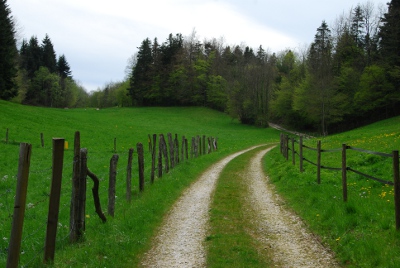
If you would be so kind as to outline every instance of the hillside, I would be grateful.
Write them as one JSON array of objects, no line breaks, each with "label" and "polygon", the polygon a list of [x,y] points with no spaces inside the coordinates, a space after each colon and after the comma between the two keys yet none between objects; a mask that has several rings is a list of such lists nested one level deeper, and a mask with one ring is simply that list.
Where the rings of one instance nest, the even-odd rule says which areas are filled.
[{"label": "hillside", "polygon": [[[20,142],[32,143],[32,152],[27,202],[29,205],[24,226],[21,260],[20,265],[39,266],[42,261],[44,241],[51,173],[51,137],[64,137],[69,143],[69,149],[65,151],[63,181],[56,258],[57,268],[61,262],[63,265],[88,263],[91,268],[99,265],[110,266],[118,259],[122,262],[132,255],[136,255],[148,246],[147,242],[166,211],[181,193],[203,170],[214,162],[231,153],[252,145],[276,141],[280,134],[275,130],[242,125],[225,114],[204,108],[129,108],[89,109],[55,109],[26,106],[0,101],[0,141],[0,204],[0,232],[5,239],[0,239],[0,265],[6,263],[12,212],[16,185],[16,177]],[[81,147],[88,147],[88,168],[100,178],[100,198],[104,211],[107,206],[108,173],[109,161],[113,154],[114,138],[117,138],[117,152],[119,156],[116,193],[117,197],[116,215],[114,219],[109,218],[107,223],[103,224],[95,213],[91,194],[89,188],[87,199],[87,215],[85,241],[77,246],[70,246],[68,240],[69,213],[72,166],[73,136],[78,129],[81,134]],[[209,155],[187,160],[161,179],[156,179],[154,186],[149,183],[150,157],[147,148],[148,134],[168,133],[179,134],[179,140],[183,134],[190,140],[194,135],[204,135],[218,137],[219,150]],[[134,155],[133,168],[133,198],[131,206],[125,200],[125,183],[128,149],[132,147],[136,150],[136,142],[143,142],[145,150],[145,171],[146,189],[143,194],[138,194],[137,169],[137,154]],[[109,259],[87,260],[88,254],[97,258],[105,249],[104,245],[114,250],[106,253]],[[9,131],[9,144],[4,143],[7,127]],[[41,148],[40,133],[44,134],[45,146]],[[92,182],[88,180],[88,188],[92,186]]]}]

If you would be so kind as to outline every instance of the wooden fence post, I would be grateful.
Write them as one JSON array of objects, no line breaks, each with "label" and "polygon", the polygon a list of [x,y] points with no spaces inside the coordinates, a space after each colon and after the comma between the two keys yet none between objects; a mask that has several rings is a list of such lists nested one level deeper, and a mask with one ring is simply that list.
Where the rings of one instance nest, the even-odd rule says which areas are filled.
[{"label": "wooden fence post", "polygon": [[152,158],[151,171],[151,183],[154,183],[155,175],[155,170],[156,154],[156,145],[157,135],[155,134],[153,134],[153,139],[151,151]]},{"label": "wooden fence post", "polygon": [[142,192],[144,191],[144,156],[143,147],[142,143],[137,143],[138,162],[139,174],[139,191]]},{"label": "wooden fence post", "polygon": [[8,144],[9,132],[9,128],[7,128],[6,132],[6,136],[5,140],[6,144]]},{"label": "wooden fence post", "polygon": [[287,162],[289,158],[289,139],[288,135],[285,135],[285,155]]},{"label": "wooden fence post", "polygon": [[160,146],[162,143],[162,152],[164,157],[165,167],[166,173],[170,172],[169,171],[169,161],[167,147],[165,139],[163,134],[159,134],[161,135],[161,142]]},{"label": "wooden fence post", "polygon": [[41,141],[41,146],[43,149],[44,145],[44,138],[43,133],[40,133]]},{"label": "wooden fence post", "polygon": [[80,132],[76,130],[74,138],[74,146],[73,167],[72,186],[72,190],[70,210],[70,242],[76,242],[79,237],[79,230],[75,227],[77,227],[77,223],[79,206],[79,185],[80,163]]},{"label": "wooden fence post", "polygon": [[172,139],[172,135],[171,133],[167,133],[168,139],[169,150],[170,164],[170,168],[173,169],[175,165],[174,148],[173,140]]},{"label": "wooden fence post", "polygon": [[346,152],[347,148],[346,144],[342,144],[342,183],[343,201],[346,202],[347,202],[347,162]]},{"label": "wooden fence post", "polygon": [[320,139],[317,143],[317,183],[320,184],[321,182],[320,176],[321,170],[321,143]]},{"label": "wooden fence post", "polygon": [[21,143],[20,145],[19,160],[17,180],[17,184],[15,200],[14,207],[12,227],[8,250],[7,268],[18,267],[18,265],[20,254],[21,243],[23,226],[25,211],[27,190],[28,184],[29,172],[31,153],[32,148],[31,144]]},{"label": "wooden fence post", "polygon": [[181,151],[181,161],[183,162],[185,159],[185,149],[184,151],[185,145],[185,137],[183,134],[182,138]]},{"label": "wooden fence post", "polygon": [[294,140],[294,136],[292,139],[291,137],[292,152],[292,164],[295,165],[295,151],[294,142],[295,144]]},{"label": "wooden fence post", "polygon": [[127,168],[126,185],[126,198],[129,203],[131,200],[131,187],[132,169],[132,161],[134,148],[130,148],[128,152],[128,159]]},{"label": "wooden fence post", "polygon": [[52,181],[51,186],[49,206],[47,226],[45,245],[45,250],[44,261],[45,263],[54,261],[56,238],[57,230],[60,199],[62,176],[64,153],[64,139],[58,139],[54,138],[53,141],[53,156]]},{"label": "wooden fence post", "polygon": [[119,156],[115,153],[110,160],[109,180],[108,199],[108,214],[113,217],[114,217],[115,208],[115,204],[116,184],[117,164],[118,162]]},{"label": "wooden fence post", "polygon": [[161,134],[160,134],[159,138],[159,142],[158,159],[158,178],[161,178],[162,176],[162,169],[163,171],[162,164],[162,149],[163,151],[162,146],[163,146],[162,143]]},{"label": "wooden fence post", "polygon": [[400,187],[399,168],[399,150],[398,152],[397,150],[392,152],[393,158],[393,167],[394,187],[394,194],[395,210],[396,226],[396,230],[400,230]]},{"label": "wooden fence post", "polygon": [[86,189],[87,165],[87,154],[88,152],[86,148],[82,148],[81,150],[80,148],[80,158],[79,156],[80,162],[79,184],[78,200],[79,198],[78,205],[79,203],[78,209],[78,213],[79,215],[77,219],[78,223],[77,228],[79,233],[79,237],[83,236],[83,231],[85,231],[86,199]]},{"label": "wooden fence post", "polygon": [[202,148],[203,150],[202,143],[202,137],[201,136],[197,136],[199,137],[198,142],[199,140],[199,154],[200,156],[204,154]]},{"label": "wooden fence post", "polygon": [[197,158],[198,156],[198,136],[195,136],[194,139],[194,157]]},{"label": "wooden fence post", "polygon": [[299,158],[300,158],[299,160],[300,170],[301,174],[304,170],[303,167],[303,136],[300,136],[299,139],[300,139],[299,148]]},{"label": "wooden fence post", "polygon": [[184,141],[185,143],[185,150],[186,160],[188,160],[189,159],[188,154],[188,141],[186,137]]}]

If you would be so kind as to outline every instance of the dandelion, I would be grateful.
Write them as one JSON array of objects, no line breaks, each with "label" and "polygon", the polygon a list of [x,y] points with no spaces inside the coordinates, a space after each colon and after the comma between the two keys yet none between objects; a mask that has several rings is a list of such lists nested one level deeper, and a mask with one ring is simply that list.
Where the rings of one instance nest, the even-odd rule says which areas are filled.
[{"label": "dandelion", "polygon": [[336,239],[337,242],[340,241],[341,237],[339,237],[337,238]]},{"label": "dandelion", "polygon": [[318,217],[321,215],[317,214],[315,215]]},{"label": "dandelion", "polygon": [[28,203],[27,207],[30,208],[28,209],[34,208],[34,204],[32,203]]},{"label": "dandelion", "polygon": [[88,214],[87,213],[86,218],[90,218],[90,215]]}]

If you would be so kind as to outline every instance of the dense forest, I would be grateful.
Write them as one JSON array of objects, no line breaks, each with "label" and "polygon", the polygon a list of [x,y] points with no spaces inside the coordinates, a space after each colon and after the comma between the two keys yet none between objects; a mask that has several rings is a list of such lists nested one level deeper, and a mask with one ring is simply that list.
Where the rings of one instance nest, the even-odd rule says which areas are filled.
[{"label": "dense forest", "polygon": [[94,92],[88,93],[72,78],[70,68],[64,55],[57,58],[49,36],[44,37],[40,45],[34,35],[29,41],[23,40],[21,48],[16,47],[14,23],[5,0],[1,0],[0,15],[1,42],[0,98],[32,105],[59,107],[165,106],[205,106],[225,112],[244,123],[267,127],[269,121],[293,128],[318,132],[324,135],[400,114],[400,0],[393,0],[384,7],[379,7],[370,2],[358,5],[340,16],[330,26],[325,20],[317,27],[314,39],[308,47],[272,52],[262,46],[254,48],[243,45],[227,45],[220,39],[198,40],[195,30],[186,38],[180,34],[170,34],[163,43],[156,38],[143,40],[127,67],[127,75],[124,81],[108,84]]}]

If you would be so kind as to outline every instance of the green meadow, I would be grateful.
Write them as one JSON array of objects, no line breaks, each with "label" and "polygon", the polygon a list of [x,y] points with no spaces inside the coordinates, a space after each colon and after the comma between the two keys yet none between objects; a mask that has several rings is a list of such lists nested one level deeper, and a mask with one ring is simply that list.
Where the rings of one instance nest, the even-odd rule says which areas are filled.
[{"label": "green meadow", "polygon": [[[160,107],[148,108],[110,108],[102,110],[90,109],[54,109],[25,106],[0,101],[0,181],[0,234],[0,265],[5,266],[13,209],[20,142],[32,143],[32,151],[27,201],[20,261],[21,266],[37,267],[42,265],[48,206],[48,198],[51,182],[52,137],[61,137],[68,141],[69,148],[64,152],[64,168],[55,259],[54,267],[134,267],[138,265],[140,255],[150,246],[150,239],[161,222],[164,215],[185,188],[199,176],[208,166],[229,154],[253,145],[276,142],[280,133],[272,129],[266,129],[243,125],[225,114],[204,108],[164,108]],[[84,240],[76,244],[70,244],[68,239],[74,132],[80,130],[81,148],[88,148],[88,168],[100,178],[100,199],[103,211],[107,217],[107,221],[104,225],[96,214],[91,193],[92,181],[88,178],[87,187],[86,228]],[[151,160],[148,148],[148,134],[178,134],[180,141],[183,134],[187,137],[190,145],[191,136],[204,135],[218,138],[218,151],[183,162],[161,178],[156,178],[155,183],[150,185],[150,172]],[[138,142],[143,143],[145,150],[145,192],[138,193],[137,153],[133,155],[132,202],[128,203],[125,198],[126,188],[126,170],[129,147],[135,149]],[[117,179],[115,219],[106,214],[107,205],[109,166],[110,159],[114,153],[114,138],[117,138],[117,151],[119,155]],[[45,137],[45,147],[41,147],[40,132]],[[6,129],[9,128],[9,142],[5,143]]]},{"label": "green meadow", "polygon": [[[287,162],[276,147],[266,156],[265,167],[278,191],[287,201],[287,206],[296,211],[313,231],[320,236],[323,243],[329,245],[343,265],[349,267],[398,267],[400,263],[400,231],[396,231],[395,224],[394,197],[393,186],[386,185],[364,177],[353,172],[347,171],[348,202],[343,202],[341,175],[341,171],[321,170],[321,184],[317,184],[316,167],[305,161],[303,174],[299,172],[299,159],[296,155],[296,165],[292,164],[291,154]],[[395,150],[400,150],[400,117],[396,117],[361,128],[335,135],[319,138],[305,140],[304,144],[313,148],[317,148],[317,140],[321,140],[321,147],[325,150],[341,148],[343,144],[358,148],[390,154]],[[383,157],[351,150],[347,150],[347,166],[377,178],[393,182],[392,158]],[[321,164],[328,167],[341,167],[341,151],[321,154]],[[316,163],[316,152],[304,149],[304,157]],[[298,143],[294,146],[298,152]]]},{"label": "green meadow", "polygon": [[[53,267],[138,267],[141,257],[150,247],[152,238],[166,213],[183,191],[209,166],[225,156],[254,145],[279,143],[279,131],[243,125],[225,114],[204,108],[189,107],[111,108],[99,110],[93,109],[58,109],[31,107],[0,101],[0,265],[5,267],[13,211],[19,150],[19,143],[24,142],[32,143],[32,151],[26,210],[21,251],[20,266],[42,267],[44,241],[46,230],[48,203],[51,181],[52,137],[61,137],[68,141],[69,148],[64,151],[64,167],[56,251]],[[316,168],[305,162],[305,172],[299,173],[298,160],[294,167],[291,160],[286,161],[277,147],[265,156],[265,169],[276,189],[284,198],[288,207],[300,215],[312,231],[319,235],[322,243],[330,246],[343,266],[354,267],[397,267],[400,263],[400,234],[395,229],[393,188],[348,172],[348,201],[343,203],[340,171],[321,170],[321,184],[316,184]],[[87,186],[86,229],[83,240],[75,244],[69,243],[69,213],[71,190],[73,140],[75,131],[80,131],[82,148],[88,148],[88,168],[100,178],[100,202],[108,220],[104,224],[96,214],[90,189],[94,183],[88,178]],[[168,173],[150,183],[150,154],[148,150],[148,134],[170,133],[189,138],[198,135],[218,137],[218,151],[182,162]],[[340,148],[343,143],[360,148],[387,153],[400,148],[400,116],[348,132],[321,138],[323,149]],[[210,261],[216,267],[229,267],[229,248],[227,243],[210,244],[227,236],[215,210],[230,214],[241,213],[237,206],[226,203],[226,195],[244,197],[238,194],[241,189],[240,177],[235,176],[252,153],[248,153],[229,164],[216,191],[214,204],[222,207],[215,207],[213,213],[215,234],[207,239],[209,245],[216,254]],[[261,266],[269,262],[267,257],[257,256],[256,245],[245,231],[246,222],[242,222],[242,217],[236,217],[231,236],[241,243],[239,253],[232,256],[234,262],[238,261],[242,267]],[[348,150],[348,166],[386,180],[392,180],[391,159]],[[132,201],[128,203],[125,197],[126,168],[129,148],[135,148],[138,142],[143,143],[145,150],[145,192],[138,193],[137,157],[134,153],[132,187]],[[115,218],[108,216],[106,212],[107,207],[109,162],[114,152],[114,137],[117,141],[118,163]],[[322,154],[322,165],[340,167],[340,152]],[[317,139],[304,140],[307,146],[316,147]],[[314,152],[305,150],[305,158],[315,159]],[[45,147],[41,147],[40,132],[45,136]],[[217,252],[228,252],[223,261]],[[5,135],[8,127],[9,139],[5,144]],[[231,201],[240,204],[240,199]],[[230,193],[223,190],[229,188]]]}]

